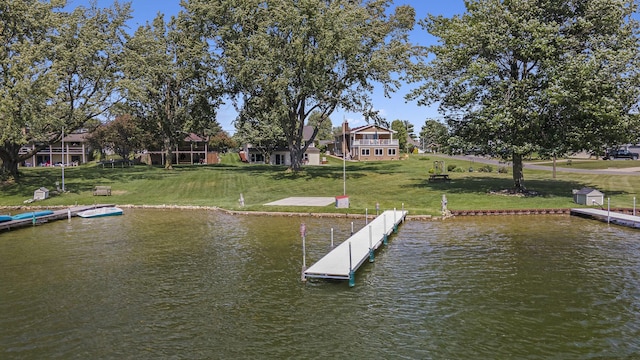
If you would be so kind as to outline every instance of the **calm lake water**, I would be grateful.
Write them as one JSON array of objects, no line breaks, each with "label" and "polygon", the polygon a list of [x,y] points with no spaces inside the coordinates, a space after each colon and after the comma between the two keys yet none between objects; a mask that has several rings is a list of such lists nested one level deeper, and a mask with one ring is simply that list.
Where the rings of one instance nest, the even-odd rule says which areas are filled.
[{"label": "calm lake water", "polygon": [[[407,221],[376,256],[375,264],[365,264],[356,274],[356,286],[350,289],[347,282],[300,281],[302,256],[299,225],[306,222],[308,266],[330,250],[330,229],[334,227],[336,244],[349,236],[351,220],[286,217],[232,216],[212,211],[125,209],[125,216],[93,219],[72,219],[0,234],[0,358],[5,359],[490,359],[628,359],[640,357],[640,231],[568,216],[534,216],[480,217],[427,222]],[[359,219],[355,224],[357,230],[365,224]]]}]

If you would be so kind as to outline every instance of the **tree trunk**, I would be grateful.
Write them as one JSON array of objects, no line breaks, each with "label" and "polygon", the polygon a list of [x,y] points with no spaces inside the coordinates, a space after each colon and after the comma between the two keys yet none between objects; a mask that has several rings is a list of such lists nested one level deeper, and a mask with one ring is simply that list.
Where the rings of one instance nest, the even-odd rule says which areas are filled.
[{"label": "tree trunk", "polygon": [[299,171],[301,169],[302,163],[302,158],[303,150],[299,148],[296,146],[290,146],[290,150],[291,164],[290,169],[295,172]]},{"label": "tree trunk", "polygon": [[168,170],[172,170],[173,169],[172,164],[173,164],[172,159],[172,154],[173,154],[172,150],[172,146],[169,140],[165,138],[165,155],[166,153],[164,168]]},{"label": "tree trunk", "polygon": [[[19,152],[20,152],[21,146],[16,144],[6,143],[0,150],[0,160],[2,160],[2,167],[0,171],[0,176],[4,176],[7,175],[11,178],[18,180],[20,173],[19,175],[18,165],[24,160],[28,159],[41,149],[38,147],[21,156]],[[37,166],[34,163],[33,166]]]},{"label": "tree trunk", "polygon": [[5,159],[3,157],[2,162],[2,170],[0,175],[6,174],[7,175],[11,178],[16,179],[16,181],[19,177],[19,173],[18,168],[19,160],[15,158]]},{"label": "tree trunk", "polygon": [[513,174],[514,186],[515,190],[521,192],[526,190],[524,185],[523,164],[523,159],[522,155],[514,152],[512,155],[513,165]]}]

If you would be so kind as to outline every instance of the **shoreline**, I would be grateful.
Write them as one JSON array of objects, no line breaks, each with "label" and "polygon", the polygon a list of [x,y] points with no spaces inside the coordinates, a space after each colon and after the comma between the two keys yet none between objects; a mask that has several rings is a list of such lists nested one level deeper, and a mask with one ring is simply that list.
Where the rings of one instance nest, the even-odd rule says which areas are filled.
[{"label": "shoreline", "polygon": [[[337,213],[307,212],[254,211],[231,210],[215,206],[173,205],[140,205],[126,204],[124,205],[114,205],[122,208],[135,209],[195,210],[216,211],[231,215],[252,216],[306,217],[327,218],[341,218],[362,219],[367,217],[372,218],[376,218],[373,214]],[[481,210],[448,210],[448,214],[439,216],[429,215],[407,215],[406,220],[418,221],[439,220],[444,220],[457,217],[478,216],[512,216],[535,215],[570,215],[572,209],[568,208],[560,209],[515,209]],[[31,210],[54,209],[65,209],[71,207],[65,205],[43,206],[26,206],[0,206],[0,210]],[[625,214],[632,214],[634,209],[628,208],[613,208],[609,211]],[[82,205],[89,206],[96,205],[105,206],[105,204]]]}]

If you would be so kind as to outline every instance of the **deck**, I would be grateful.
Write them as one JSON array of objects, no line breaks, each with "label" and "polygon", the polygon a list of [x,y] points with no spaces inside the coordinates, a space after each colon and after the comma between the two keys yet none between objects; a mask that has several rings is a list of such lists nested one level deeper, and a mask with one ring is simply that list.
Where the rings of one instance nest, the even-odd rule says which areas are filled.
[{"label": "deck", "polygon": [[584,217],[591,218],[605,222],[614,224],[633,228],[640,229],[640,216],[637,216],[608,211],[606,210],[583,208],[569,210],[572,215]]},{"label": "deck", "polygon": [[349,280],[352,281],[354,272],[370,257],[371,253],[376,250],[397,227],[399,223],[403,221],[407,214],[407,210],[394,210],[385,211],[364,227],[323,257],[313,265],[303,272],[303,279],[312,278],[335,279]]},{"label": "deck", "polygon": [[[43,224],[52,221],[66,219],[73,216],[77,216],[78,213],[89,209],[114,206],[110,204],[96,204],[98,205],[77,206],[61,209],[53,210],[53,214],[37,217],[34,222],[33,218],[18,220],[13,220],[4,222],[0,222],[0,231],[5,231],[26,226]],[[35,210],[26,209],[20,212],[30,212]]]}]

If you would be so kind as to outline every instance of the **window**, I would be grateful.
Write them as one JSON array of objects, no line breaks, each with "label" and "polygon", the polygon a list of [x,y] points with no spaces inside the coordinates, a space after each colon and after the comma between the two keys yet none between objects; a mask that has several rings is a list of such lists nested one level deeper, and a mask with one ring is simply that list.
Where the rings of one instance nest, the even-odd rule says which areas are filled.
[{"label": "window", "polygon": [[398,149],[394,148],[388,148],[388,155],[391,156],[395,156],[397,152],[395,151]]},{"label": "window", "polygon": [[370,156],[370,149],[368,148],[362,148],[361,151],[361,156]]},{"label": "window", "polygon": [[384,153],[382,148],[375,148],[374,151],[374,155],[377,156],[383,156]]},{"label": "window", "polygon": [[264,162],[264,158],[263,154],[259,154],[253,153],[249,155],[251,155],[251,162],[253,163]]}]

